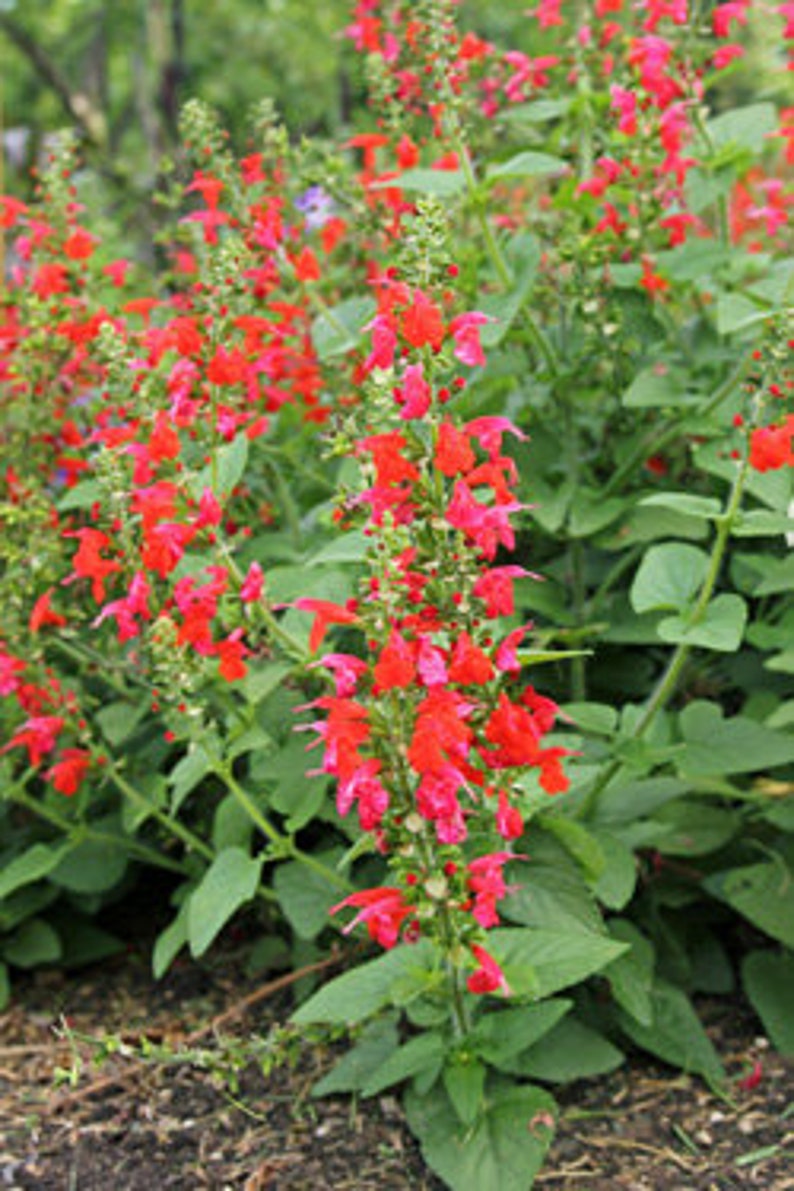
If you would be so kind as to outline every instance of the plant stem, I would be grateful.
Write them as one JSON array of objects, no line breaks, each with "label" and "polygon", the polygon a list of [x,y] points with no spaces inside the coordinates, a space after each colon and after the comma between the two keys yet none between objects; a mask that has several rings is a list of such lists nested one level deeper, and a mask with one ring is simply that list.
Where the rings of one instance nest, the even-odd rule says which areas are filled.
[{"label": "plant stem", "polygon": [[[647,456],[649,451],[659,452],[682,434],[682,422],[676,421],[660,432],[656,429],[643,439],[628,458],[614,472],[602,489],[602,493],[605,498],[612,494]],[[752,360],[752,350],[748,350],[732,373],[715,388],[702,408],[698,412],[700,417],[708,416],[729,396],[743,379]]]},{"label": "plant stem", "polygon": [[251,797],[234,776],[230,766],[220,758],[209,756],[214,771],[254,824],[285,857],[290,857],[316,873],[331,885],[347,893],[354,891],[355,886],[339,873],[329,868],[310,854],[303,852],[290,837],[283,835],[262,812]]},{"label": "plant stem", "polygon": [[83,840],[122,848],[149,865],[184,874],[188,871],[183,863],[164,856],[152,848],[133,840],[126,840],[109,832],[97,831],[89,824],[71,821],[52,809],[38,802],[28,794],[24,788],[33,771],[29,770],[18,783],[5,792],[4,797],[11,800],[52,825],[68,836],[79,835]]},{"label": "plant stem", "polygon": [[[731,531],[739,510],[749,467],[749,461],[746,455],[738,471],[723,514],[719,517],[717,531],[707,571],[694,606],[686,624],[687,629],[696,626],[705,616],[723,561]],[[677,687],[693,646],[686,642],[680,642],[673,651],[667,666],[659,680],[632,734],[634,739],[642,738],[659,712],[666,706]],[[621,760],[613,760],[606,765],[583,800],[579,812],[583,818],[593,810],[599,797],[623,766]]]},{"label": "plant stem", "polygon": [[[468,149],[458,134],[455,143],[455,149],[461,162],[468,194],[484,239],[487,251],[495,270],[504,289],[509,290],[514,286],[514,277],[498,243],[479,192],[477,179]],[[531,314],[525,303],[522,303],[521,310],[522,319],[537,352],[543,358],[553,378],[559,376],[560,370],[556,354],[550,342]]]},{"label": "plant stem", "polygon": [[170,833],[179,839],[189,850],[198,854],[210,862],[215,858],[212,848],[181,823],[156,806],[130,783],[112,762],[105,764],[105,769],[122,794],[135,805],[145,810]]}]

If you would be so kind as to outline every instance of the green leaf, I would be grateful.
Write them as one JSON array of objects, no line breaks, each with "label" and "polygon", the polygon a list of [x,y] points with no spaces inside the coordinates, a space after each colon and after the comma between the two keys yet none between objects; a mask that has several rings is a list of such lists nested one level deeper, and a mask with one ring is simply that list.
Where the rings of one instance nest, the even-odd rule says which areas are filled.
[{"label": "green leaf", "polygon": [[101,485],[95,480],[88,479],[80,482],[65,492],[56,505],[57,511],[64,512],[89,507],[95,503],[104,499],[104,491]]},{"label": "green leaf", "polygon": [[572,102],[571,98],[562,98],[546,99],[538,98],[531,101],[506,108],[504,112],[504,118],[510,122],[525,123],[541,123],[558,118],[563,115],[570,109]]},{"label": "green leaf", "polygon": [[371,184],[371,189],[379,189],[399,187],[401,190],[440,197],[452,197],[462,193],[466,187],[465,175],[462,170],[436,170],[418,167],[404,172],[398,176],[385,182]]},{"label": "green leaf", "polygon": [[287,817],[286,828],[288,832],[296,832],[314,817],[325,800],[325,794],[330,780],[327,775],[307,776],[307,770],[311,764],[304,739],[292,738],[283,747],[271,755],[255,757],[251,772],[252,780],[268,787],[267,798],[273,809]]},{"label": "green leaf", "polygon": [[334,356],[349,351],[357,346],[364,332],[364,328],[372,320],[377,308],[375,302],[369,298],[352,298],[342,302],[317,316],[312,323],[312,338],[319,361],[323,362]]},{"label": "green leaf", "polygon": [[690,776],[742,773],[759,770],[763,771],[794,761],[794,737],[781,731],[776,731],[746,717],[740,716],[725,718],[717,705],[704,700],[695,700],[681,712],[679,723],[687,747],[678,762],[681,772]]},{"label": "green leaf", "polygon": [[682,800],[668,803],[653,816],[664,828],[657,845],[661,854],[676,856],[699,856],[715,852],[726,844],[740,831],[743,821],[740,813],[724,807],[708,805],[699,800]]},{"label": "green leaf", "polygon": [[668,407],[691,405],[699,399],[688,392],[678,373],[667,370],[663,371],[654,366],[640,372],[622,396],[622,404],[627,408],[634,409]]},{"label": "green leaf", "polygon": [[735,652],[741,644],[748,615],[747,604],[741,596],[732,593],[719,595],[708,604],[702,617],[695,623],[690,623],[685,616],[673,616],[662,619],[657,627],[660,638],[670,643],[691,645],[722,652]]},{"label": "green leaf", "polygon": [[188,914],[190,901],[188,897],[182,904],[177,915],[172,921],[158,936],[153,947],[152,958],[152,970],[154,978],[158,980],[165,974],[176,956],[188,940]]},{"label": "green leaf", "polygon": [[38,914],[47,908],[60,897],[60,891],[53,885],[42,881],[26,885],[12,893],[0,903],[0,934],[9,932],[25,920]]},{"label": "green leaf", "polygon": [[392,1053],[397,1049],[399,1042],[396,1013],[378,1019],[365,1028],[355,1046],[336,1063],[332,1070],[317,1082],[311,1089],[311,1096],[318,1097],[347,1092],[360,1092],[370,1077],[375,1076]]},{"label": "green leaf", "polygon": [[49,963],[53,963],[60,959],[62,952],[61,942],[57,933],[49,923],[39,918],[32,918],[24,923],[1,944],[2,956],[8,963],[26,969]]},{"label": "green leaf", "polygon": [[11,988],[8,968],[5,963],[0,962],[0,1012],[3,1012],[7,1007],[10,1001],[11,995]]},{"label": "green leaf", "polygon": [[633,781],[609,787],[600,794],[592,816],[599,825],[608,825],[615,829],[623,823],[631,823],[638,818],[651,813],[658,807],[677,797],[685,791],[686,785],[680,780],[670,777],[661,777]]},{"label": "green leaf", "polygon": [[172,814],[177,814],[185,799],[211,771],[211,766],[208,758],[199,744],[191,743],[187,752],[177,763],[168,775],[168,782],[171,789],[170,809]]},{"label": "green leaf", "polygon": [[742,977],[745,993],[758,1014],[773,1045],[781,1054],[794,1056],[794,971],[794,955],[790,952],[779,952],[759,950],[749,953],[744,959],[742,965]]},{"label": "green leaf", "polygon": [[770,316],[769,308],[759,308],[758,303],[740,294],[733,293],[719,294],[716,309],[717,332],[721,335],[729,335],[764,321]]},{"label": "green leaf", "polygon": [[238,846],[249,852],[254,829],[254,825],[245,807],[241,806],[234,794],[228,793],[216,806],[213,817],[211,839],[212,847],[216,852],[231,846]]},{"label": "green leaf", "polygon": [[455,1191],[529,1191],[541,1167],[553,1136],[556,1114],[556,1103],[546,1092],[533,1087],[497,1084],[487,1089],[485,1110],[472,1126],[466,1126],[460,1120],[446,1092],[435,1091],[430,1095],[421,1097],[409,1090],[404,1103],[410,1129],[418,1137],[425,1162]]},{"label": "green leaf", "polygon": [[102,960],[125,952],[127,948],[126,943],[114,935],[98,926],[87,918],[70,913],[66,914],[58,912],[54,919],[62,949],[62,953],[59,960],[60,965],[66,968],[75,968],[97,963]]},{"label": "green leaf", "polygon": [[540,1003],[489,1013],[478,1021],[468,1037],[474,1050],[486,1063],[508,1073],[513,1071],[517,1058],[558,1023],[572,1007],[573,1001],[562,998],[553,998]]},{"label": "green leaf", "polygon": [[483,1104],[486,1069],[483,1064],[464,1055],[456,1055],[444,1066],[443,1080],[446,1091],[460,1121],[467,1126],[472,1125],[480,1114]]},{"label": "green leaf", "polygon": [[369,1097],[375,1095],[386,1088],[401,1082],[429,1069],[435,1068],[440,1069],[445,1051],[444,1039],[439,1033],[429,1032],[415,1036],[392,1052],[383,1062],[367,1079],[362,1088],[363,1097]]},{"label": "green leaf", "polygon": [[595,836],[583,825],[570,818],[545,813],[540,819],[542,827],[556,838],[570,856],[576,860],[588,881],[597,881],[603,872],[606,862],[603,850]]},{"label": "green leaf", "polygon": [[527,299],[534,284],[541,257],[540,243],[534,236],[524,235],[514,241],[510,262],[515,276],[514,285],[508,293],[484,294],[477,298],[477,309],[494,321],[483,326],[480,331],[481,344],[487,349],[495,347],[503,340]]},{"label": "green leaf", "polygon": [[56,846],[37,843],[13,860],[5,864],[0,875],[0,899],[4,898],[17,889],[42,879],[50,874],[66,856],[70,850],[71,844]]},{"label": "green leaf", "polygon": [[489,166],[486,172],[486,179],[489,184],[506,178],[521,177],[535,177],[558,173],[568,170],[567,164],[563,159],[546,153],[534,151],[524,151],[506,161]]},{"label": "green leaf", "polygon": [[249,704],[256,706],[267,698],[270,694],[279,689],[291,671],[291,667],[285,663],[275,662],[260,666],[252,663],[246,676],[237,686]]},{"label": "green leaf", "polygon": [[589,702],[564,703],[561,708],[564,714],[573,720],[577,729],[585,733],[602,736],[610,736],[616,731],[618,720],[618,715],[616,710],[608,704]]},{"label": "green leaf", "polygon": [[721,515],[722,509],[719,501],[714,498],[685,493],[672,492],[654,494],[643,499],[640,504],[645,507],[662,507],[701,519],[715,519]]},{"label": "green leaf", "polygon": [[634,852],[615,835],[599,831],[594,834],[604,860],[604,868],[592,884],[593,891],[598,899],[611,910],[621,910],[631,900],[637,881],[637,865]]},{"label": "green leaf", "polygon": [[786,535],[794,532],[794,520],[787,516],[767,510],[750,510],[739,514],[731,530],[733,536],[744,538]]},{"label": "green leaf", "polygon": [[652,1023],[646,1026],[627,1014],[621,1013],[620,1020],[622,1029],[634,1043],[665,1061],[688,1072],[701,1075],[712,1087],[724,1086],[725,1075],[721,1061],[688,998],[678,988],[658,980],[651,992],[653,1015]]},{"label": "green leaf", "polygon": [[192,957],[197,958],[205,952],[221,930],[238,909],[255,895],[260,876],[263,860],[250,857],[242,848],[230,847],[218,853],[189,899],[188,920],[188,940]]},{"label": "green leaf", "polygon": [[753,594],[759,596],[794,591],[794,552],[783,559],[768,558],[763,579],[754,590]]},{"label": "green leaf", "polygon": [[653,1019],[654,1009],[651,994],[654,983],[655,956],[653,946],[632,923],[625,919],[615,918],[609,922],[609,931],[613,938],[629,945],[630,949],[610,964],[604,974],[610,985],[614,998],[624,1011],[643,1026],[651,1026]]},{"label": "green leaf", "polygon": [[571,1016],[562,1021],[525,1053],[513,1068],[515,1073],[525,1077],[557,1083],[566,1083],[576,1079],[589,1078],[615,1070],[624,1060],[625,1054],[598,1033]]},{"label": "green leaf", "polygon": [[775,106],[768,102],[759,102],[753,104],[731,109],[707,121],[706,130],[716,148],[722,148],[735,143],[756,153],[763,144],[766,136],[777,129],[777,115]]},{"label": "green leaf", "polygon": [[125,849],[123,836],[119,836],[119,847],[111,847],[106,843],[87,840],[72,848],[50,875],[50,881],[73,892],[86,893],[101,893],[119,884],[126,871],[129,859]]},{"label": "green leaf", "polygon": [[593,535],[611,524],[627,511],[627,502],[622,498],[605,498],[594,489],[580,487],[575,493],[569,514],[569,529],[572,537],[581,538]]},{"label": "green leaf", "polygon": [[369,541],[361,531],[350,531],[330,541],[308,560],[305,565],[309,567],[320,564],[354,562],[359,562],[363,560],[369,547]]},{"label": "green leaf", "polygon": [[639,613],[668,608],[679,610],[685,608],[700,587],[708,567],[708,557],[704,551],[692,545],[674,542],[669,542],[652,546],[645,555],[633,581],[630,594],[631,603],[635,612]]},{"label": "green leaf", "polygon": [[[273,877],[273,886],[283,913],[293,929],[301,938],[312,940],[329,924],[329,910],[340,898],[339,888],[313,869],[297,861],[289,861],[278,866]],[[332,872],[345,851],[341,848],[333,848],[313,855]]]},{"label": "green leaf", "polygon": [[111,703],[97,711],[94,717],[108,743],[115,746],[127,740],[148,711],[149,705],[148,700],[136,705],[126,700],[119,700]]},{"label": "green leaf", "polygon": [[515,994],[542,998],[568,986],[578,983],[590,975],[604,968],[627,949],[625,945],[598,934],[581,931],[564,931],[540,928],[496,928],[489,933],[488,948],[502,968],[508,983]]},{"label": "green leaf", "polygon": [[432,980],[435,949],[427,939],[415,944],[401,944],[375,959],[361,965],[326,984],[296,1011],[291,1020],[299,1025],[320,1022],[343,1025],[356,1024],[393,1002],[393,994],[406,976],[413,981],[418,995]]},{"label": "green leaf", "polygon": [[219,499],[225,499],[230,496],[243,477],[247,466],[249,451],[249,441],[244,432],[239,432],[231,442],[222,444],[213,451],[214,467],[210,463],[192,478],[190,485],[194,499],[198,499],[205,488],[211,488]]},{"label": "green leaf", "polygon": [[499,904],[506,918],[528,926],[547,927],[568,931],[599,932],[601,921],[595,900],[586,883],[579,867],[559,843],[545,832],[539,832],[534,840],[530,860],[511,865],[508,884],[514,891]]},{"label": "green leaf", "polygon": [[776,862],[766,861],[739,867],[712,874],[702,883],[707,891],[730,906],[761,930],[790,948],[794,948],[794,875],[779,855]]}]

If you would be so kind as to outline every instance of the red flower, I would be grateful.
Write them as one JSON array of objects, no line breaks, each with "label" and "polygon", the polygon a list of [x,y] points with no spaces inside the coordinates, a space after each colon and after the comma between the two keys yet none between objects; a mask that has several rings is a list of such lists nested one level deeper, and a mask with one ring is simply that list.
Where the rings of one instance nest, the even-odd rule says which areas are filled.
[{"label": "red flower", "polygon": [[470,471],[474,466],[476,460],[467,434],[461,431],[451,422],[445,421],[439,425],[434,461],[438,470],[448,477],[452,477]]},{"label": "red flower", "polygon": [[374,678],[378,690],[404,689],[411,685],[416,676],[416,667],[412,649],[406,640],[396,631],[392,631],[388,643],[383,649],[377,662],[374,667]]},{"label": "red flower", "polygon": [[64,582],[69,583],[78,578],[90,578],[92,582],[92,595],[98,603],[105,597],[104,581],[108,575],[121,570],[121,563],[101,557],[101,551],[110,547],[111,543],[109,537],[101,531],[91,528],[83,528],[69,535],[80,539],[80,545],[73,559],[73,572]]},{"label": "red flower", "polygon": [[50,752],[55,748],[58,736],[64,725],[64,720],[58,716],[34,716],[27,720],[5,746],[0,751],[0,755],[15,747],[27,747],[29,760],[32,766],[38,766],[46,753]]},{"label": "red flower", "polygon": [[749,461],[751,467],[760,472],[778,469],[786,465],[794,465],[794,455],[792,451],[792,439],[794,435],[794,415],[790,415],[782,425],[762,427],[753,430],[751,435]]},{"label": "red flower", "polygon": [[293,266],[297,280],[303,282],[314,281],[320,279],[321,273],[319,263],[313,251],[307,245],[292,261]]},{"label": "red flower", "polygon": [[53,784],[56,790],[67,796],[73,796],[79,788],[91,763],[91,754],[86,750],[78,748],[69,748],[63,750],[58,761],[45,775]]},{"label": "red flower", "polygon": [[502,971],[498,964],[486,950],[480,946],[473,944],[471,948],[473,954],[478,963],[478,968],[467,978],[467,987],[471,993],[480,994],[501,990],[505,996],[510,995],[510,989]]},{"label": "red flower", "polygon": [[329,625],[334,624],[355,624],[358,620],[356,614],[329,601],[305,597],[294,601],[293,607],[314,613],[316,618],[311,631],[309,641],[309,648],[311,652],[315,652],[321,644]]},{"label": "red flower", "polygon": [[344,929],[343,933],[350,933],[359,922],[364,922],[371,938],[388,950],[398,942],[400,928],[405,919],[414,913],[414,908],[404,902],[402,891],[396,888],[386,887],[377,887],[352,894],[332,908],[330,912],[334,914],[346,906],[361,907],[358,914]]},{"label": "red flower", "polygon": [[84,260],[90,258],[95,249],[96,243],[93,237],[84,229],[76,228],[63,244],[63,251],[65,256],[72,260]]},{"label": "red flower", "polygon": [[428,345],[437,351],[441,346],[445,334],[443,319],[440,308],[429,300],[421,290],[415,290],[412,304],[402,311],[400,323],[402,334],[411,346],[418,348]]},{"label": "red flower", "polygon": [[29,628],[32,633],[37,633],[42,626],[49,625],[60,627],[68,623],[65,617],[53,611],[50,603],[53,589],[50,588],[36,600],[29,619]]},{"label": "red flower", "polygon": [[452,653],[449,671],[449,679],[461,685],[481,685],[490,681],[494,675],[494,667],[489,657],[472,640],[468,633],[463,631],[456,641]]},{"label": "red flower", "polygon": [[241,630],[237,630],[226,639],[217,643],[215,647],[215,652],[219,659],[219,672],[222,678],[229,682],[236,681],[245,677],[247,673],[247,666],[243,659],[250,652],[240,639]]}]

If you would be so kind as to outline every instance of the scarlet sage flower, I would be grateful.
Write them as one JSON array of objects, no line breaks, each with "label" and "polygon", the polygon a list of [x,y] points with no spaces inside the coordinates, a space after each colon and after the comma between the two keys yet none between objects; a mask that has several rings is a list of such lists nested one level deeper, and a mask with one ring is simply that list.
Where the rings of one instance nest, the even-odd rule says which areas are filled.
[{"label": "scarlet sage flower", "polygon": [[330,913],[336,913],[349,906],[360,909],[355,917],[344,929],[343,933],[348,934],[360,922],[364,922],[371,938],[385,948],[390,949],[396,944],[403,921],[414,913],[414,907],[406,903],[401,889],[390,887],[377,887],[352,894],[332,908]]},{"label": "scarlet sage flower", "polygon": [[471,950],[479,966],[467,977],[467,987],[471,993],[480,994],[501,991],[505,996],[510,995],[510,989],[499,965],[485,949],[477,944],[473,944]]},{"label": "scarlet sage flower", "polygon": [[52,782],[55,789],[66,796],[73,796],[79,789],[91,764],[91,754],[86,750],[78,748],[67,748],[61,752],[58,762],[46,772],[45,777]]},{"label": "scarlet sage flower", "polygon": [[356,624],[359,616],[347,609],[328,601],[306,597],[302,597],[288,605],[300,610],[311,612],[316,616],[309,638],[309,648],[311,652],[315,652],[323,641],[326,631],[331,624]]},{"label": "scarlet sage flower", "polygon": [[35,767],[40,764],[44,756],[56,747],[58,737],[64,726],[64,719],[59,716],[34,716],[27,720],[0,751],[0,755],[16,747],[23,747],[27,748],[30,764]]}]

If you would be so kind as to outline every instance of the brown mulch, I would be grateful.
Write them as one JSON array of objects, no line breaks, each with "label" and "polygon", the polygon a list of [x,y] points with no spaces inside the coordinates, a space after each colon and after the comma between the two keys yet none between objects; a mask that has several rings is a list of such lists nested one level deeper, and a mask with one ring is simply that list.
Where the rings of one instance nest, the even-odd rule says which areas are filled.
[{"label": "brown mulch", "polygon": [[[241,1065],[235,1085],[200,1063],[213,1055],[233,1061],[237,1044],[261,1038],[290,1011],[289,979],[244,979],[238,958],[224,954],[211,965],[176,966],[160,983],[152,982],[144,956],[135,953],[68,978],[58,971],[40,973],[21,984],[14,1005],[0,1017],[0,1187],[12,1191],[192,1191],[196,1188],[249,1191],[437,1191],[443,1185],[428,1172],[402,1118],[396,1098],[387,1094],[369,1101],[311,1099],[310,1087],[334,1060],[328,1047],[303,1038],[293,1065],[283,1063],[265,1075],[259,1063]],[[555,1191],[794,1191],[794,1063],[773,1053],[748,1009],[723,1002],[701,1005],[709,1030],[734,1081],[731,1102],[715,1097],[699,1080],[681,1076],[639,1054],[612,1076],[571,1086],[560,1095],[563,1117],[549,1160],[535,1185]],[[123,1043],[121,1051],[96,1062],[102,1038]],[[739,1084],[757,1062],[761,1081],[749,1089]],[[166,1062],[164,1058],[190,1051],[193,1061]],[[159,1059],[140,1057],[147,1045],[158,1050]]]}]

